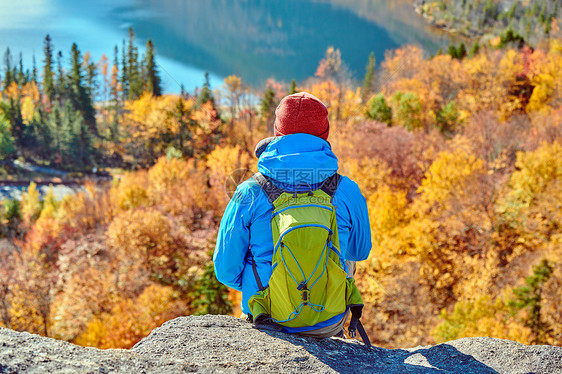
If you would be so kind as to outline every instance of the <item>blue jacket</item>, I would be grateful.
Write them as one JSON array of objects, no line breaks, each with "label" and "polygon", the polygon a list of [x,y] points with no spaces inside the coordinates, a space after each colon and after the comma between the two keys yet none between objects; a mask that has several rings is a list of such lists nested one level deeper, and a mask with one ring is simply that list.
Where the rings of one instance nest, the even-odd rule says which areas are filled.
[{"label": "blue jacket", "polygon": [[[252,178],[239,185],[225,212],[221,222],[213,258],[217,279],[222,283],[243,293],[242,310],[246,314],[250,312],[248,305],[249,298],[259,291],[252,268],[252,255],[255,260],[261,281],[265,287],[271,275],[271,262],[273,254],[273,243],[271,225],[271,217],[272,207],[265,194]],[[293,134],[278,138],[269,144],[258,160],[258,171],[274,179],[279,188],[293,192],[298,185],[311,186],[303,189],[316,189],[324,179],[338,171],[338,161],[331,149],[329,143],[318,137],[306,134]],[[344,260],[359,261],[367,259],[371,249],[371,234],[366,201],[356,183],[343,176],[331,202],[337,207],[336,214],[341,253]]]}]

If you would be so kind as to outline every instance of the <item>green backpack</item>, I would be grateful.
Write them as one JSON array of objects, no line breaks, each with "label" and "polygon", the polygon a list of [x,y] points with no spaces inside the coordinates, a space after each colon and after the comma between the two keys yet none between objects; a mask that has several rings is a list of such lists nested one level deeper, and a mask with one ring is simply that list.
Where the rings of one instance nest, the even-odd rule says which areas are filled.
[{"label": "green backpack", "polygon": [[272,273],[268,287],[263,287],[254,262],[252,263],[255,277],[260,291],[249,299],[249,306],[255,323],[264,322],[282,326],[284,331],[320,337],[335,335],[338,331],[330,330],[331,326],[341,330],[350,309],[352,316],[349,331],[353,337],[357,327],[367,346],[368,339],[360,322],[363,301],[353,278],[348,278],[340,257],[338,234],[335,208],[332,204],[332,198],[338,186],[341,177],[338,173],[326,179],[317,191],[287,192],[278,188],[271,179],[258,172],[253,178],[266,194],[273,207],[271,222],[274,247],[272,262]]}]

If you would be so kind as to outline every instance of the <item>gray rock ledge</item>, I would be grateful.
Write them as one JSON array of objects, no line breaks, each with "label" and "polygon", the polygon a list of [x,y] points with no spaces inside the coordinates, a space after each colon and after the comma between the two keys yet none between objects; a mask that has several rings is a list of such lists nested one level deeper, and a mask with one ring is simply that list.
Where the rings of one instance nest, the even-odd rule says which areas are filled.
[{"label": "gray rock ledge", "polygon": [[61,341],[0,328],[0,373],[128,373],[231,372],[360,373],[364,372],[387,373],[562,373],[562,347],[548,346],[529,346],[506,340],[485,337],[461,339],[434,346],[401,349],[365,348],[359,341],[338,339],[315,339],[269,331],[258,330],[243,320],[231,316],[182,317],[167,322],[141,341],[130,350],[85,348]]}]

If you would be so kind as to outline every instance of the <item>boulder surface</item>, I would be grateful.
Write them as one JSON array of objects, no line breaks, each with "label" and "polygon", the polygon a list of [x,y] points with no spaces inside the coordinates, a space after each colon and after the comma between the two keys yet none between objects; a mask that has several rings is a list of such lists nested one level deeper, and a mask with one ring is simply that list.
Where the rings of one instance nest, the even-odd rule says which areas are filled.
[{"label": "boulder surface", "polygon": [[367,348],[356,340],[310,338],[254,328],[251,324],[239,318],[207,315],[198,317],[193,316],[177,318],[167,322],[129,350],[88,348],[31,334],[0,328],[0,373],[112,373],[242,372],[357,373],[362,372],[393,373],[562,373],[562,347],[548,346],[528,346],[511,341],[485,337],[465,338],[433,346],[399,349]]}]

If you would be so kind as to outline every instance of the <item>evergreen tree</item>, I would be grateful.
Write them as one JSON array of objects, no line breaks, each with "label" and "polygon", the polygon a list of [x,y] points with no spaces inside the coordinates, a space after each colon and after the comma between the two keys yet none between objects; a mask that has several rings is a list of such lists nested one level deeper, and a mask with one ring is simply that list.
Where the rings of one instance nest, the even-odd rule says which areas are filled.
[{"label": "evergreen tree", "polygon": [[57,57],[57,76],[55,93],[55,97],[57,98],[59,105],[62,105],[64,99],[65,100],[67,95],[66,78],[62,63],[63,56],[61,51],[59,51]]},{"label": "evergreen tree", "polygon": [[58,126],[59,155],[61,166],[67,167],[66,165],[76,161],[74,159],[75,148],[78,144],[73,144],[74,135],[73,134],[73,120],[76,113],[68,99],[60,112],[60,123]]},{"label": "evergreen tree", "polygon": [[0,211],[0,221],[4,221],[6,225],[0,225],[0,235],[3,235],[7,237],[11,240],[17,235],[19,226],[21,221],[21,217],[20,202],[14,198],[9,200],[4,200],[3,211]]},{"label": "evergreen tree", "polygon": [[394,123],[404,126],[408,131],[412,131],[423,126],[422,117],[421,118],[422,109],[419,97],[416,93],[396,91],[392,97],[391,102],[393,111],[391,112]]},{"label": "evergreen tree", "polygon": [[449,45],[448,50],[448,54],[453,58],[458,59],[458,53],[457,48],[453,45]]},{"label": "evergreen tree", "polygon": [[93,152],[92,141],[90,130],[83,117],[77,112],[72,121],[72,139],[71,137],[72,153],[73,157],[71,165],[75,165],[79,167],[80,170],[87,168],[89,169],[91,164],[91,157]]},{"label": "evergreen tree", "polygon": [[439,110],[436,116],[436,121],[440,131],[444,133],[452,131],[458,123],[460,116],[459,112],[454,101],[449,102],[449,103]]},{"label": "evergreen tree", "polygon": [[214,98],[211,90],[210,83],[209,74],[207,71],[205,74],[205,81],[203,85],[202,89],[199,95],[198,96],[197,101],[199,105],[206,103],[210,101],[213,105],[214,107],[215,103]]},{"label": "evergreen tree", "polygon": [[477,55],[480,49],[480,45],[479,45],[478,41],[475,41],[470,50],[469,55],[469,56],[473,56]]},{"label": "evergreen tree", "polygon": [[9,48],[7,48],[4,55],[4,67],[5,71],[4,76],[4,88],[7,88],[14,80],[14,78],[11,65],[12,64],[12,60],[11,53]]},{"label": "evergreen tree", "polygon": [[75,110],[71,100],[67,100],[62,113],[59,112],[58,107],[55,107],[51,116],[50,128],[56,131],[56,141],[58,144],[58,155],[64,168],[82,170],[90,166],[93,152],[91,132],[80,111]]},{"label": "evergreen tree", "polygon": [[32,68],[31,81],[35,82],[36,84],[38,81],[38,73],[36,63],[35,53],[32,56]]},{"label": "evergreen tree", "polygon": [[362,100],[365,101],[367,97],[369,97],[372,91],[374,76],[375,63],[376,63],[374,54],[372,51],[369,56],[368,65],[367,63],[366,69],[366,73],[364,79],[363,87]]},{"label": "evergreen tree", "polygon": [[195,154],[194,153],[193,145],[191,144],[192,136],[192,121],[190,117],[190,110],[185,104],[184,98],[181,95],[176,104],[175,110],[172,114],[177,124],[179,131],[174,138],[175,148],[181,152],[184,156],[191,157]]},{"label": "evergreen tree", "polygon": [[83,83],[84,79],[84,73],[82,70],[82,57],[75,42],[71,49],[71,68],[68,76],[69,90],[69,98],[72,104],[73,108],[81,113],[83,120],[89,128],[92,133],[97,135],[97,130],[95,116],[95,110],[93,104],[92,99]]},{"label": "evergreen tree", "polygon": [[61,130],[62,125],[62,121],[61,110],[58,103],[54,102],[54,103],[47,119],[46,123],[48,130],[49,137],[42,140],[46,143],[44,143],[51,151],[51,161],[55,161],[61,154],[61,151],[63,147],[63,141],[64,135]]},{"label": "evergreen tree", "polygon": [[126,43],[124,39],[123,40],[122,45],[121,68],[121,75],[122,99],[123,103],[128,97],[129,91],[129,86],[130,80],[129,80],[127,60],[126,53]]},{"label": "evergreen tree", "polygon": [[32,119],[27,123],[26,128],[28,131],[28,138],[27,143],[34,156],[38,157],[44,160],[48,160],[52,159],[52,137],[47,122],[48,122],[48,118],[41,107],[38,107]]},{"label": "evergreen tree", "polygon": [[461,60],[467,56],[467,52],[465,44],[462,41],[461,44],[457,47],[453,46],[455,45],[450,45],[448,49],[448,54],[453,58]]},{"label": "evergreen tree", "polygon": [[12,133],[14,137],[16,148],[19,150],[23,150],[24,147],[26,147],[26,128],[23,122],[21,111],[21,103],[19,99],[10,98],[9,103],[7,107],[6,116],[9,121],[11,125]]},{"label": "evergreen tree", "polygon": [[131,100],[137,98],[142,95],[143,89],[143,85],[141,73],[139,66],[138,59],[138,50],[135,44],[135,35],[133,29],[129,27],[129,40],[127,48],[127,58],[126,62],[127,66],[128,82],[128,91],[127,98]]},{"label": "evergreen tree", "polygon": [[41,137],[47,135],[47,139],[49,134],[42,134],[45,129],[46,125],[41,114],[35,113],[31,119],[27,121],[25,126],[26,146],[29,151],[32,155],[33,158],[38,157],[47,161],[50,156],[48,152],[48,148],[44,150],[41,146]]},{"label": "evergreen tree", "polygon": [[484,6],[484,10],[485,20],[491,23],[498,18],[500,12],[497,5],[494,0],[488,0]]},{"label": "evergreen tree", "polygon": [[275,105],[274,98],[275,100],[275,93],[269,86],[265,92],[263,98],[261,102],[261,110],[260,110],[262,118],[266,121],[266,123],[268,130],[272,130],[274,117]]},{"label": "evergreen tree", "polygon": [[51,104],[55,99],[56,89],[55,89],[53,65],[53,52],[50,35],[48,33],[45,38],[44,45],[44,57],[43,80],[43,91]]},{"label": "evergreen tree", "polygon": [[296,83],[295,79],[292,79],[291,84],[290,93],[288,94],[292,94],[297,93],[296,84]]},{"label": "evergreen tree", "polygon": [[370,98],[367,104],[367,110],[366,114],[368,118],[381,122],[385,123],[390,126],[392,122],[392,111],[385,99],[384,94],[380,93]]},{"label": "evergreen tree", "polygon": [[509,20],[513,19],[515,16],[516,12],[518,8],[519,3],[518,1],[514,1],[506,14],[506,18]]},{"label": "evergreen tree", "polygon": [[146,53],[145,57],[146,77],[145,79],[146,83],[146,91],[150,93],[154,96],[160,96],[162,93],[161,85],[161,81],[157,70],[156,65],[154,53],[154,47],[152,41],[149,39],[146,44]]},{"label": "evergreen tree", "polygon": [[464,43],[465,42],[461,42],[461,43],[458,48],[457,54],[459,59],[462,59],[466,57],[467,56],[467,52],[466,47]]},{"label": "evergreen tree", "polygon": [[23,56],[21,52],[19,54],[19,61],[16,79],[17,83],[21,86],[23,86],[26,82],[26,77],[24,73],[23,64]]},{"label": "evergreen tree", "polygon": [[120,95],[119,78],[119,53],[117,44],[114,49],[114,58],[112,71],[111,76],[110,91],[110,95],[111,105],[113,109],[113,116],[112,121],[110,125],[111,137],[114,141],[118,139],[119,114],[120,110],[120,100],[119,93]]},{"label": "evergreen tree", "polygon": [[0,161],[8,157],[15,151],[14,144],[14,139],[12,135],[10,122],[9,122],[0,111]]},{"label": "evergreen tree", "polygon": [[99,87],[98,82],[96,78],[97,72],[97,68],[95,63],[91,62],[89,62],[86,68],[87,69],[86,73],[87,81],[87,90],[88,94],[92,99],[93,102],[94,100]]},{"label": "evergreen tree", "polygon": [[215,314],[230,314],[232,311],[232,305],[228,298],[228,288],[218,281],[215,275],[213,263],[210,261],[205,267],[204,273],[198,281],[193,296],[194,300],[191,305],[198,311],[194,315]]},{"label": "evergreen tree", "polygon": [[543,286],[550,278],[554,270],[553,266],[548,260],[543,259],[539,265],[533,267],[533,275],[529,276],[525,281],[526,285],[512,290],[517,298],[510,302],[510,306],[516,309],[521,309],[529,307],[529,314],[526,323],[531,329],[535,335],[535,344],[546,344],[546,335],[548,331],[548,325],[541,319],[542,299],[542,292]]}]

